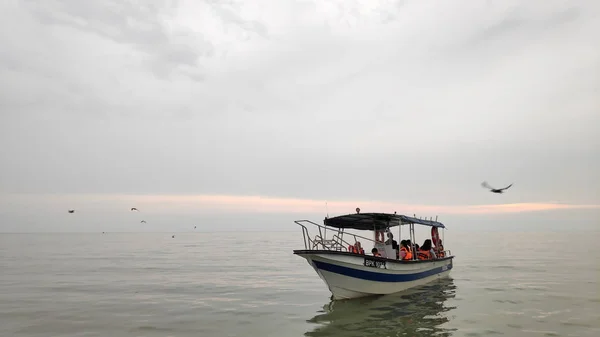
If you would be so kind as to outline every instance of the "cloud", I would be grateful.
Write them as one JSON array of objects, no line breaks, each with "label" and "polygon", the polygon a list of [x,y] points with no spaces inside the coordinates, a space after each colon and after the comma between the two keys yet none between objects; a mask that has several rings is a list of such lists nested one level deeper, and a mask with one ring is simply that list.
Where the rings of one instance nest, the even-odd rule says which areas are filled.
[{"label": "cloud", "polygon": [[116,211],[116,205],[124,209],[135,207],[149,214],[162,212],[183,214],[204,213],[278,213],[317,214],[315,213],[344,214],[353,213],[356,207],[361,208],[361,212],[371,212],[394,213],[429,217],[444,214],[458,214],[462,215],[477,214],[495,214],[584,209],[600,209],[600,205],[567,204],[552,202],[533,202],[498,204],[454,205],[425,205],[400,202],[368,200],[323,200],[288,198],[281,198],[261,196],[207,195],[124,195],[102,194],[83,194],[81,195],[13,195],[4,200],[20,203],[30,202],[53,207],[65,207],[69,205],[77,205],[84,208],[101,205],[114,207],[113,211]]},{"label": "cloud", "polygon": [[[199,58],[212,55],[213,50],[212,45],[200,34],[191,35],[175,28],[169,27],[167,18],[173,14],[168,1],[149,1],[142,3],[115,1],[104,1],[100,3],[88,3],[64,0],[50,0],[42,4],[32,1],[26,1],[25,6],[41,23],[51,26],[62,26],[80,31],[89,34],[94,34],[122,45],[128,45],[146,54],[149,58],[148,62],[156,75],[163,77],[168,75],[172,70],[181,67],[187,71],[200,67]],[[192,75],[200,76],[200,72]]]},{"label": "cloud", "polygon": [[[169,1],[108,1],[98,2],[54,1],[8,1],[0,5],[5,18],[0,24],[0,136],[0,190],[6,193],[97,195],[227,196],[260,195],[279,200],[305,200],[304,209],[319,209],[323,200],[381,200],[382,205],[439,205],[451,212],[500,212],[494,208],[469,208],[469,204],[494,205],[499,199],[478,187],[484,179],[495,185],[516,184],[501,200],[507,213],[510,209],[599,204],[600,179],[599,90],[600,49],[597,40],[599,3],[548,1],[543,6],[531,1],[445,2],[401,1]],[[238,201],[259,209],[289,208],[276,202]],[[550,206],[528,204],[533,200],[555,200]]]}]

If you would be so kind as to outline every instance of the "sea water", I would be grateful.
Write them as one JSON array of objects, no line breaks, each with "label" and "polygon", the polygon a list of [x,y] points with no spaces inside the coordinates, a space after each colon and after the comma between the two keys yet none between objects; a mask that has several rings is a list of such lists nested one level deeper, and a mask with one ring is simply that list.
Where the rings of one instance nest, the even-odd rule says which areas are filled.
[{"label": "sea water", "polygon": [[498,336],[600,336],[600,248],[597,232],[557,233],[516,233],[484,232],[446,234],[445,247],[456,256],[450,277],[404,293],[355,300],[331,302],[327,287],[304,259],[292,254],[293,249],[303,249],[301,231],[294,232],[198,233],[151,233],[21,234],[0,234],[0,336],[272,336]]}]

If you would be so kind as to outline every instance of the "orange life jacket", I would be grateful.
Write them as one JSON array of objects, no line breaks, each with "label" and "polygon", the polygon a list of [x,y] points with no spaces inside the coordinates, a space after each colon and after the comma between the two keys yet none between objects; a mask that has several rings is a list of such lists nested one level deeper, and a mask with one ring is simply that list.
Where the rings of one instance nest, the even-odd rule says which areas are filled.
[{"label": "orange life jacket", "polygon": [[412,252],[408,249],[406,247],[402,246],[400,250],[405,252],[405,257],[404,255],[403,260],[412,260]]},{"label": "orange life jacket", "polygon": [[430,251],[424,250],[419,249],[417,254],[417,258],[420,260],[426,260],[431,259],[431,255]]},{"label": "orange life jacket", "polygon": [[348,252],[357,254],[361,254],[364,255],[364,250],[361,246],[360,250],[356,245],[349,245],[348,248]]}]

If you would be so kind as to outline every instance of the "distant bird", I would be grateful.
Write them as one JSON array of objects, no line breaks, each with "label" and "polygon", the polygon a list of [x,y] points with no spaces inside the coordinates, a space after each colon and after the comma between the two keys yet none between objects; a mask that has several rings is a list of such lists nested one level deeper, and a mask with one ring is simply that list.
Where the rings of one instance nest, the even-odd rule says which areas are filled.
[{"label": "distant bird", "polygon": [[482,187],[490,189],[490,192],[494,193],[498,193],[500,194],[504,192],[504,190],[508,189],[509,188],[513,185],[512,183],[506,187],[499,189],[495,189],[489,185],[485,181],[481,183]]},{"label": "distant bird", "polygon": [[142,220],[141,223],[146,223],[146,221],[144,220]]},{"label": "distant bird", "polygon": [[134,207],[130,209],[132,210],[130,211],[138,211],[138,209]]},{"label": "distant bird", "polygon": [[70,209],[72,210],[68,210],[68,213],[74,213],[74,210]]}]

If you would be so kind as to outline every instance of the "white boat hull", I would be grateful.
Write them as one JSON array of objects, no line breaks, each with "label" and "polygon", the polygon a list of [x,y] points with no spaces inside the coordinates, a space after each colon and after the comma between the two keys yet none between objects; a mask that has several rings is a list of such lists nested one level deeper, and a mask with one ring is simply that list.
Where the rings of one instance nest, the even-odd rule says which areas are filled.
[{"label": "white boat hull", "polygon": [[420,286],[435,280],[448,276],[452,267],[452,257],[438,260],[401,262],[396,260],[373,258],[372,256],[319,251],[297,251],[296,254],[306,259],[325,283],[331,292],[334,300],[355,298],[368,296],[389,294]]}]

